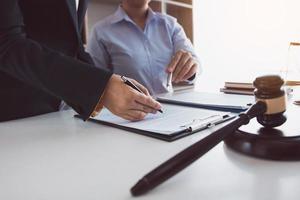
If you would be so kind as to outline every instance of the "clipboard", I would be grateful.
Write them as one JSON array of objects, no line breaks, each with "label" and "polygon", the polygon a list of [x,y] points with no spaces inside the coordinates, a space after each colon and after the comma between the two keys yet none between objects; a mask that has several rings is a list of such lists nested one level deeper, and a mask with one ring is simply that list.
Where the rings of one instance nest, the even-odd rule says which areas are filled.
[{"label": "clipboard", "polygon": [[[111,113],[106,109],[102,110],[98,116],[94,118],[89,118],[88,121],[105,125],[131,132],[159,139],[170,142],[189,135],[214,126],[234,118],[236,114],[233,113],[216,111],[198,108],[192,108],[181,106],[176,105],[162,104],[164,112],[163,114],[159,113],[155,114],[148,114],[144,120],[136,122],[132,122],[128,121],[116,116]],[[81,116],[75,114],[75,117],[81,118]]]},{"label": "clipboard", "polygon": [[193,107],[211,109],[215,110],[232,112],[237,113],[247,110],[255,101],[254,96],[240,95],[233,94],[215,93],[200,92],[192,91],[184,91],[182,92],[166,93],[157,95],[156,98],[159,102],[164,103]]}]

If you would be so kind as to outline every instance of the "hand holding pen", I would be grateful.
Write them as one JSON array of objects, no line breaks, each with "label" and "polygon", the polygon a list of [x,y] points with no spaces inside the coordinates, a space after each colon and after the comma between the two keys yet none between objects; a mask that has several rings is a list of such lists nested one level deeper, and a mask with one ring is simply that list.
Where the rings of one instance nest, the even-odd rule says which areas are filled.
[{"label": "hand holding pen", "polygon": [[[121,78],[125,84],[129,86],[137,91],[142,94],[144,94],[148,96],[150,96],[148,90],[143,86],[136,81],[132,79],[131,80],[124,76],[121,76]],[[160,109],[157,109],[157,112],[158,110],[161,114],[162,113],[164,112]],[[152,109],[154,108],[149,107]],[[146,106],[145,104],[144,106]],[[156,113],[156,110],[155,111]]]},{"label": "hand holding pen", "polygon": [[[127,120],[134,121],[143,120],[148,113],[155,113],[161,109],[161,104],[151,97],[148,92],[147,89],[137,82],[132,79],[126,78],[127,77],[122,78],[118,75],[113,74],[109,81],[101,98],[102,105],[112,112],[114,114]],[[125,79],[133,83],[142,93],[125,83]]]},{"label": "hand holding pen", "polygon": [[174,82],[176,83],[188,80],[190,78],[195,74],[196,74],[198,67],[198,61],[193,57],[191,53],[183,50],[178,50],[175,54],[172,59],[167,68],[167,73],[169,73],[168,77],[168,81],[167,84],[171,84],[168,82]]}]

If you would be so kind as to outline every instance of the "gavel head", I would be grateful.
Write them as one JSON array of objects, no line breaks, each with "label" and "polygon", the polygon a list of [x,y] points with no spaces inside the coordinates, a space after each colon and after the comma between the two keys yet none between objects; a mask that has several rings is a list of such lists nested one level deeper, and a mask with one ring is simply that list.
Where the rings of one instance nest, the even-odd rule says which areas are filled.
[{"label": "gavel head", "polygon": [[268,76],[263,76],[256,78],[253,84],[255,88],[254,94],[255,94],[256,101],[260,101],[265,102],[267,106],[267,110],[264,114],[257,117],[257,121],[262,125],[268,128],[275,127],[282,125],[286,120],[284,113],[286,109],[286,99],[285,92],[282,88],[284,82],[279,76],[273,75],[266,75]]}]

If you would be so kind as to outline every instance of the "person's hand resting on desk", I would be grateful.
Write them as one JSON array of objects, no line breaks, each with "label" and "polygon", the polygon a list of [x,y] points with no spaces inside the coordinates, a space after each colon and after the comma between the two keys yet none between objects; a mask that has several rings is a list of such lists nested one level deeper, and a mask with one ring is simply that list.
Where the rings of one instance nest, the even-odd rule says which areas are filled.
[{"label": "person's hand resting on desk", "polygon": [[179,82],[185,81],[189,79],[195,75],[197,71],[198,67],[198,62],[196,58],[194,58],[190,52],[182,50],[180,50],[176,52],[167,68],[167,73],[172,73],[172,82],[178,83]]},{"label": "person's hand resting on desk", "polygon": [[143,91],[144,94],[140,93],[127,85],[126,85],[118,75],[112,75],[107,85],[105,92],[97,106],[95,110],[97,112],[99,112],[103,106],[110,110],[114,114],[128,120],[135,121],[142,120],[149,113],[156,113],[161,107],[160,103],[154,100],[149,94],[148,90],[143,86],[135,80],[131,79],[130,80]]}]

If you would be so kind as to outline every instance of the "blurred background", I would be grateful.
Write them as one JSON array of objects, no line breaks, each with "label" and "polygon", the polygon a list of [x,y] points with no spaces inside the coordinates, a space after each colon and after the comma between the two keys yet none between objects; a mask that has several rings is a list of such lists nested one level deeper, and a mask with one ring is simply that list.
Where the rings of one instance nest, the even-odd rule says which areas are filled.
[{"label": "blurred background", "polygon": [[237,80],[241,79],[245,81],[254,77],[258,74],[269,73],[278,73],[287,66],[287,62],[289,42],[300,42],[300,12],[297,11],[300,6],[300,1],[294,0],[227,0],[223,1],[215,0],[194,0],[194,4],[195,46],[201,58],[205,73],[209,74],[210,78],[214,74],[223,76],[220,79],[231,80]]},{"label": "blurred background", "polygon": [[[224,81],[235,81],[248,82],[258,75],[268,73],[280,74],[282,70],[287,67],[288,50],[290,42],[300,42],[300,11],[300,0],[190,0],[152,0],[151,5],[154,10],[172,15],[177,18],[192,41],[201,60],[203,71],[196,84],[197,88],[204,90],[208,87],[217,90],[224,85]],[[116,10],[120,0],[91,0],[88,11],[87,33],[95,22],[110,14]]]}]

